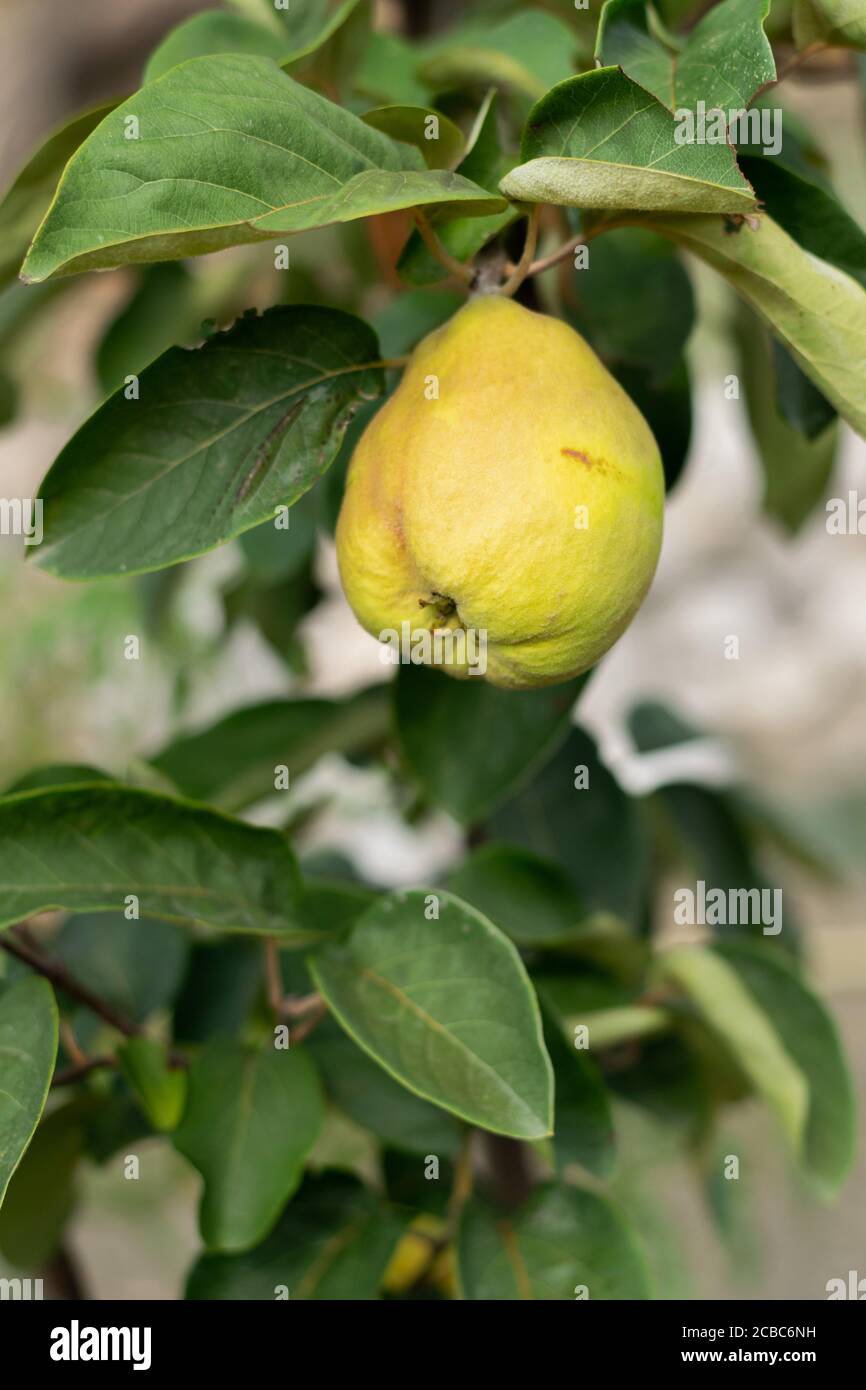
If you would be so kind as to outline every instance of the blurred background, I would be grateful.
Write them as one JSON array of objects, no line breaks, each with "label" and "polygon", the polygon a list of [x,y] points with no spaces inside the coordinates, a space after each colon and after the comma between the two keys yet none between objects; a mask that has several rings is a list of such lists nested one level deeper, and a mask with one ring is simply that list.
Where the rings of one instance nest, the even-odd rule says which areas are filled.
[{"label": "blurred background", "polygon": [[[785,867],[786,892],[796,903],[812,979],[839,1023],[862,1098],[866,1081],[866,535],[829,536],[823,501],[866,489],[866,444],[843,426],[822,501],[793,535],[765,511],[764,476],[741,399],[728,399],[724,380],[740,371],[737,306],[720,280],[689,262],[699,312],[688,350],[694,385],[694,420],[686,468],[669,502],[662,562],[653,590],[634,624],[594,676],[578,709],[624,786],[639,793],[677,772],[635,753],[625,717],[638,701],[657,698],[712,735],[698,749],[699,775],[717,783],[744,782],[837,871],[832,881]],[[386,677],[375,643],[359,629],[340,594],[331,542],[321,533],[304,580],[309,598],[275,644],[244,606],[244,550],[238,542],[169,574],[86,585],[63,583],[24,564],[21,540],[0,536],[0,785],[7,786],[36,763],[90,763],[124,775],[179,727],[194,727],[244,703],[292,692],[338,695]],[[691,1269],[685,1297],[820,1299],[828,1278],[866,1272],[866,1149],[835,1208],[815,1207],[794,1184],[780,1181],[785,1161],[766,1117],[748,1106],[737,1113],[731,1130],[752,1157],[751,1215],[727,1253],[708,1228],[708,1216],[670,1156],[649,1141],[636,1143],[634,1183],[665,1198]],[[0,370],[8,420],[0,434],[0,496],[31,497],[63,443],[100,400],[112,372],[112,330],[137,288],[133,273],[83,276],[61,290],[11,288],[0,299]],[[0,182],[5,188],[34,145],[69,114],[137,87],[143,62],[166,29],[207,4],[185,0],[5,0],[0,17]],[[95,1297],[176,1297],[194,1249],[197,1179],[164,1145],[144,1145],[142,1182],[124,1183],[115,1165],[88,1172],[70,1243],[88,1292]],[[293,793],[319,810],[302,831],[306,850],[337,849],[375,882],[396,884],[431,879],[459,852],[460,832],[443,815],[411,829],[399,815],[385,776],[332,758]],[[784,108],[806,118],[837,194],[855,219],[866,220],[866,99],[856,59],[846,54],[841,62],[802,70],[785,83]],[[357,224],[292,239],[292,287],[285,297],[337,303],[370,317],[383,311],[396,290],[380,269],[401,226],[377,225],[370,240]],[[203,303],[220,305],[221,323],[252,303],[264,306],[276,298],[271,252],[257,246],[210,257],[188,267]],[[379,3],[376,26],[395,31],[459,19],[462,5]],[[123,637],[144,632],[142,661],[124,661]],[[57,297],[46,312],[28,313],[26,294]],[[739,659],[726,659],[725,641],[739,638]]]}]

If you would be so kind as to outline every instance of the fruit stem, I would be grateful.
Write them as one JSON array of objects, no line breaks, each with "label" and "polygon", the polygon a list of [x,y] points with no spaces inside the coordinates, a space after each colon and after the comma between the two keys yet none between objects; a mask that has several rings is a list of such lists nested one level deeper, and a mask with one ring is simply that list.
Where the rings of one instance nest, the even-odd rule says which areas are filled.
[{"label": "fruit stem", "polygon": [[471,267],[459,261],[444,247],[424,213],[415,208],[413,214],[418,230],[427,248],[436,260],[450,273],[468,285],[472,284],[474,277],[474,271]]},{"label": "fruit stem", "polygon": [[540,205],[534,205],[529,215],[526,238],[522,255],[513,272],[499,289],[501,295],[509,297],[514,295],[531,270],[537,245],[540,213]]}]

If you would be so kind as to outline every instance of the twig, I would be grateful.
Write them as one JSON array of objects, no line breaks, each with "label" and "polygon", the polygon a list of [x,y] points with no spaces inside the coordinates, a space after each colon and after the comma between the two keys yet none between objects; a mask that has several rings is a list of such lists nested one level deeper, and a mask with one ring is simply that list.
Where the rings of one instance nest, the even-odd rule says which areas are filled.
[{"label": "twig", "polygon": [[415,208],[413,216],[419,232],[427,248],[431,254],[448,272],[468,285],[473,284],[475,271],[469,266],[458,260],[444,247],[424,213]]},{"label": "twig", "polygon": [[54,1075],[51,1082],[51,1087],[58,1087],[74,1083],[98,1069],[116,1068],[117,1062],[114,1057],[106,1055],[85,1058],[79,1063],[57,1070]]},{"label": "twig", "polygon": [[275,938],[269,937],[264,942],[264,956],[266,987],[268,1004],[277,1019],[281,1019],[287,1016],[287,1001],[283,993],[283,988],[279,958],[279,947]]},{"label": "twig", "polygon": [[142,1033],[142,1029],[120,1011],[74,979],[61,963],[42,956],[28,945],[17,939],[13,939],[7,934],[0,941],[0,947],[41,975],[70,997],[76,1000],[126,1037],[136,1037]]},{"label": "twig", "polygon": [[532,263],[527,271],[527,275],[532,276],[541,273],[567,259],[578,247],[587,243],[587,237],[583,234],[579,234],[561,246],[553,253]]},{"label": "twig", "polygon": [[474,1182],[473,1154],[475,1131],[471,1126],[467,1126],[463,1132],[459,1153],[455,1164],[454,1179],[448,1205],[447,1228],[447,1239],[449,1243],[455,1240],[463,1208],[472,1193]]},{"label": "twig", "polygon": [[512,273],[499,290],[500,294],[507,297],[513,296],[531,270],[537,244],[540,213],[540,206],[535,204],[530,212],[524,248],[520,260],[516,265]]},{"label": "twig", "polygon": [[327,1014],[327,1006],[323,998],[317,997],[317,1003],[307,1011],[307,1016],[296,1026],[291,1029],[291,1042],[296,1043],[303,1041],[319,1024]]},{"label": "twig", "polygon": [[71,1024],[66,1018],[61,1018],[59,1028],[60,1036],[64,1047],[75,1065],[80,1066],[88,1060],[86,1055],[79,1045]]}]

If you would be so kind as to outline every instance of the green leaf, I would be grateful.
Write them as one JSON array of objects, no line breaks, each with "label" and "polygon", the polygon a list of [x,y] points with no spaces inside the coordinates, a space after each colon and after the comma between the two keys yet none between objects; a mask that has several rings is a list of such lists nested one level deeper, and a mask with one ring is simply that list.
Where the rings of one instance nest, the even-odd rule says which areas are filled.
[{"label": "green leaf", "polygon": [[863,0],[795,0],[793,19],[794,36],[799,50],[818,43],[866,50],[866,5]]},{"label": "green leaf", "polygon": [[263,980],[261,946],[256,942],[236,936],[194,946],[187,972],[174,1008],[173,1027],[174,1037],[182,1044],[201,1043],[213,1037],[233,1036],[240,1032],[262,991]]},{"label": "green leaf", "polygon": [[445,171],[425,171],[420,153],[373,130],[352,114],[288,77],[266,58],[224,54],[193,59],[165,73],[112,111],[71,159],[28,255],[23,274],[28,280],[137,262],[178,258],[401,208],[430,203],[466,202],[487,213],[497,210],[497,200],[459,176]]},{"label": "green leaf", "polygon": [[836,411],[798,366],[787,350],[774,338],[772,345],[776,385],[776,404],[779,415],[809,441],[814,441],[836,418]]},{"label": "green leaf", "polygon": [[30,241],[51,202],[52,196],[65,165],[86,138],[116,106],[116,100],[82,112],[52,132],[30,157],[0,201],[0,288],[16,278]]},{"label": "green leaf", "polygon": [[747,219],[733,227],[719,217],[647,217],[647,224],[717,269],[767,322],[811,380],[859,433],[866,433],[866,394],[863,389],[863,362],[866,351],[866,296],[861,286],[843,272],[807,253],[768,216]]},{"label": "green leaf", "polygon": [[56,1251],[74,1204],[74,1183],[79,1161],[84,1151],[93,1097],[80,1097],[54,1110],[42,1121],[9,1184],[0,1215],[0,1253],[15,1266],[32,1274],[41,1269]]},{"label": "green leaf", "polygon": [[408,1089],[474,1124],[519,1138],[540,1138],[552,1132],[552,1075],[543,1043],[537,1002],[515,948],[490,922],[451,894],[437,893],[439,919],[426,919],[429,896],[420,890],[379,899],[359,920],[344,942],[323,948],[309,960],[313,979],[340,1023],[358,1044]]},{"label": "green leaf", "polygon": [[630,228],[606,233],[589,248],[588,267],[575,275],[573,283],[578,311],[568,316],[608,365],[643,369],[655,383],[669,379],[681,359],[694,323],[694,298],[689,277],[673,246],[662,238]]},{"label": "green leaf", "polygon": [[61,452],[40,488],[45,510],[45,534],[35,562],[63,577],[86,578],[159,569],[203,553],[273,516],[277,507],[291,504],[311,487],[332,461],[350,419],[361,400],[373,398],[383,390],[375,335],[363,322],[339,311],[310,306],[278,306],[261,315],[246,316],[194,352],[172,348],[141,374],[138,400],[118,392],[91,417]]},{"label": "green leaf", "polygon": [[613,364],[613,374],[643,415],[657,442],[662,458],[666,490],[670,492],[682,475],[690,449],[692,426],[692,389],[687,361],[683,355],[667,379],[660,382],[647,370]]},{"label": "green leaf", "polygon": [[11,1179],[30,1143],[46,1101],[58,1048],[58,1012],[52,989],[46,980],[27,976],[0,990],[0,1205],[2,1203]]},{"label": "green leaf", "polygon": [[674,104],[674,53],[666,47],[652,31],[646,0],[606,0],[600,13],[594,55],[597,66],[619,66],[627,75],[664,104],[672,108]]},{"label": "green leaf", "polygon": [[740,158],[740,166],[769,214],[803,249],[844,271],[866,289],[866,234],[831,193],[813,181],[767,157],[749,156]]},{"label": "green leaf", "polygon": [[144,70],[143,83],[154,81],[179,64],[190,59],[221,53],[248,54],[270,58],[279,63],[287,57],[289,45],[288,36],[277,33],[275,29],[242,16],[215,10],[206,10],[192,16],[174,28],[153,52]]},{"label": "green leaf", "polygon": [[570,713],[586,678],[538,691],[502,691],[480,679],[456,680],[423,666],[402,665],[395,688],[397,734],[402,753],[427,796],[457,819],[468,824],[487,814],[549,757],[567,735]]},{"label": "green leaf", "polygon": [[[826,496],[834,465],[838,442],[838,431],[831,426],[828,430],[825,414],[822,431],[817,438],[810,439],[781,416],[776,399],[777,391],[786,390],[786,400],[804,401],[807,411],[815,396],[826,408],[826,401],[802,372],[788,352],[776,342],[775,347],[784,357],[785,380],[776,373],[768,334],[763,324],[744,308],[739,322],[737,336],[742,362],[742,377],[749,419],[760,456],[764,477],[763,510],[794,535]],[[815,395],[807,397],[800,383]],[[798,382],[792,381],[792,374],[797,374]]]},{"label": "green leaf", "polygon": [[534,99],[574,71],[577,45],[573,31],[559,19],[536,8],[531,8],[500,21],[491,21],[480,16],[464,23],[425,45],[426,56],[418,69],[419,75],[436,89],[460,88],[470,84],[505,86]]},{"label": "green leaf", "polygon": [[730,146],[676,143],[677,124],[672,113],[617,68],[604,67],[558,84],[531,109],[521,148],[522,163],[501,181],[500,188],[511,199],[593,209],[632,209],[746,213],[756,207],[752,191],[739,172]]},{"label": "green leaf", "polygon": [[297,917],[300,925],[308,934],[311,942],[324,941],[339,934],[352,925],[377,896],[375,891],[355,884],[322,879],[318,880],[305,876],[303,882],[303,888],[297,909]]},{"label": "green leaf", "polygon": [[518,946],[526,948],[560,945],[579,935],[585,912],[572,884],[562,869],[556,865],[520,848],[497,844],[485,844],[468,856],[448,880],[450,890],[471,904],[503,930]]},{"label": "green leaf", "polygon": [[146,268],[132,297],[109,326],[97,347],[95,363],[99,380],[105,394],[109,395],[121,388],[129,374],[138,375],[144,367],[199,326],[193,302],[193,279],[182,264],[167,262]]},{"label": "green leaf", "polygon": [[490,919],[522,949],[559,949],[571,955],[596,961],[601,966],[628,968],[630,963],[643,957],[643,948],[620,920],[606,913],[588,913],[581,902],[569,877],[559,866],[525,850],[508,845],[486,844],[467,857],[449,880],[449,889]]},{"label": "green leaf", "polygon": [[151,760],[152,765],[191,799],[212,802],[226,809],[240,810],[274,793],[275,767],[286,766],[291,780],[309,769],[325,753],[336,752],[356,757],[384,740],[390,727],[390,692],[386,686],[373,686],[341,702],[318,699],[278,700],[241,708],[204,730],[180,736]]},{"label": "green leaf", "polygon": [[355,89],[369,99],[381,101],[395,101],[410,105],[425,104],[429,88],[416,77],[418,56],[415,46],[397,34],[383,31],[373,33],[360,61],[355,77]]},{"label": "green leaf", "polygon": [[335,1104],[358,1124],[374,1133],[386,1143],[406,1152],[423,1156],[434,1154],[440,1157],[454,1157],[459,1150],[460,1136],[458,1124],[450,1115],[409,1092],[371,1059],[329,1018],[317,1027],[306,1045],[322,1075],[326,1089]]},{"label": "green leaf", "polygon": [[503,1216],[475,1199],[463,1211],[458,1240],[459,1281],[465,1299],[488,1301],[549,1300],[574,1301],[579,1286],[584,1286],[591,1301],[645,1299],[651,1296],[647,1268],[637,1239],[609,1200],[578,1188],[549,1185],[537,1190],[516,1214]]},{"label": "green leaf", "polygon": [[245,824],[198,806],[138,789],[101,784],[88,787],[27,793],[0,800],[0,927],[41,911],[61,909],[89,912],[123,912],[128,894],[138,896],[141,914],[189,924],[206,924],[224,930],[278,935],[289,940],[295,927],[291,916],[298,896],[299,878],[294,856],[284,838],[276,831]]},{"label": "green leaf", "polygon": [[[633,926],[642,916],[648,865],[647,834],[636,802],[627,797],[599,758],[594,743],[586,733],[576,728],[532,782],[490,820],[490,830],[497,838],[522,845],[559,864],[567,874],[586,912],[611,912]],[[588,785],[575,786],[577,780]]]},{"label": "green leaf", "polygon": [[650,32],[644,0],[608,0],[600,19],[595,59],[605,65],[615,64],[672,109],[696,109],[698,101],[703,101],[707,110],[739,111],[746,107],[757,91],[776,79],[776,70],[771,47],[762,27],[770,11],[770,0],[726,0],[712,7],[689,34],[680,51],[670,51]]},{"label": "green leaf", "polygon": [[9,796],[21,792],[52,787],[65,787],[81,784],[90,784],[101,781],[112,782],[113,778],[102,770],[79,764],[49,764],[32,770],[17,780],[4,791],[3,796]]},{"label": "green leaf", "polygon": [[803,982],[790,962],[756,942],[724,942],[713,948],[769,1019],[790,1058],[808,1083],[809,1101],[801,1158],[802,1168],[824,1198],[834,1195],[847,1177],[854,1158],[856,1139],[856,1103],[852,1079],[846,1062],[835,1023],[823,1003]]},{"label": "green leaf", "polygon": [[227,1039],[210,1043],[190,1068],[188,1101],[183,1120],[174,1135],[175,1146],[201,1172],[205,1184],[200,1213],[201,1234],[209,1249],[227,1251],[244,1250],[266,1237],[300,1182],[306,1157],[318,1137],[324,1114],[321,1084],[309,1056],[300,1048],[278,1050],[271,1045],[257,1050]]},{"label": "green leaf", "polygon": [[614,1124],[607,1091],[597,1066],[588,1056],[567,1041],[557,1021],[543,1010],[545,1021],[545,1043],[553,1066],[555,1085],[554,1152],[558,1168],[577,1163],[598,1178],[607,1178],[613,1170],[616,1154]]},{"label": "green leaf", "polygon": [[331,1173],[318,1177],[308,1177],[266,1242],[245,1254],[231,1256],[207,1254],[199,1259],[189,1275],[185,1298],[192,1300],[271,1300],[286,1297],[292,1302],[310,1300],[374,1300],[391,1257],[406,1222],[348,1175]]},{"label": "green leaf", "polygon": [[672,982],[684,992],[713,1033],[724,1045],[758,1093],[763,1097],[778,1117],[785,1136],[795,1153],[800,1153],[804,1141],[809,1107],[809,1089],[806,1076],[788,1050],[763,1005],[743,984],[737,971],[719,952],[694,946],[686,946],[666,951],[658,957],[658,971],[662,977]]},{"label": "green leaf", "polygon": [[428,168],[450,169],[458,160],[463,150],[465,141],[461,129],[446,116],[428,107],[413,105],[388,105],[372,109],[363,114],[362,121],[396,140],[418,147]]},{"label": "green leaf", "polygon": [[[487,95],[479,111],[466,154],[457,168],[458,173],[485,188],[495,188],[513,165],[513,158],[501,149],[498,132],[498,93],[492,89]],[[432,211],[429,218],[441,242],[452,255],[462,262],[468,261],[490,240],[514,221],[520,215],[517,209],[508,206],[505,211],[486,217],[459,217]],[[418,230],[411,234],[399,258],[397,269],[402,279],[413,284],[424,285],[438,282],[447,277],[448,272],[427,248]]]},{"label": "green leaf", "polygon": [[126,1041],[117,1051],[120,1068],[144,1113],[155,1129],[161,1132],[169,1132],[177,1128],[183,1113],[187,1091],[187,1077],[183,1069],[169,1067],[164,1046],[149,1038],[135,1037]]},{"label": "green leaf", "polygon": [[105,912],[92,915],[76,915],[67,919],[52,942],[52,954],[66,966],[72,976],[134,1021],[142,1022],[155,1012],[171,1005],[179,989],[189,958],[190,943],[188,936],[172,923],[153,918],[127,919],[121,912]]}]

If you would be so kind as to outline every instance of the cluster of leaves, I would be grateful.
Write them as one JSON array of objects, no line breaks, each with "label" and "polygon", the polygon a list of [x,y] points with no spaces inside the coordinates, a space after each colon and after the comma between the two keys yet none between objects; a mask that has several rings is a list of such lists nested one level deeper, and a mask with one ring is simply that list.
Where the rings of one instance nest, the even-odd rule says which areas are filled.
[{"label": "cluster of leaves", "polygon": [[[851,1164],[852,1090],[834,1027],[792,955],[790,918],[780,942],[730,935],[707,946],[657,950],[653,930],[660,879],[671,854],[716,887],[765,887],[764,847],[792,848],[766,812],[741,796],[683,781],[641,799],[627,796],[570,715],[582,684],[518,695],[407,666],[396,681],[340,702],[296,697],[244,708],[149,755],[127,782],[92,768],[39,768],[0,799],[0,962],[0,1253],[25,1269],[40,1265],[61,1240],[81,1161],[106,1162],[145,1136],[163,1133],[202,1175],[201,1256],[188,1278],[188,1297],[378,1298],[384,1290],[475,1298],[649,1297],[660,1290],[651,1234],[615,1187],[623,1104],[662,1122],[712,1186],[716,1122],[724,1107],[751,1094],[767,1100],[803,1176],[822,1195],[835,1192]],[[690,385],[684,352],[695,312],[681,247],[719,271],[742,296],[753,423],[768,471],[768,506],[794,528],[826,486],[836,414],[863,430],[864,238],[830,191],[807,137],[786,130],[782,155],[676,141],[675,109],[765,101],[777,69],[764,27],[770,0],[723,0],[689,28],[690,5],[606,0],[596,31],[566,6],[479,15],[419,44],[371,31],[368,0],[290,6],[237,0],[236,11],[205,11],[171,33],[150,58],[138,93],[75,119],[36,152],[0,205],[6,271],[30,282],[7,290],[0,332],[18,330],[81,272],[119,269],[136,277],[136,292],[103,338],[96,363],[106,399],[60,454],[42,486],[46,533],[35,563],[66,579],[155,573],[141,589],[155,622],[193,558],[239,537],[244,575],[223,595],[227,623],[250,617],[295,670],[304,663],[296,624],[318,599],[312,564],[318,530],[332,528],[351,444],[393,384],[393,363],[460,303],[431,249],[430,227],[454,262],[513,251],[533,210],[592,244],[589,270],[544,281],[545,306],[574,320],[644,410],[659,439],[672,486],[688,450]],[[395,894],[294,854],[288,832],[251,823],[250,813],[273,793],[276,768],[297,777],[329,753],[386,767],[415,818],[437,808],[465,827],[472,849],[446,882]],[[274,244],[313,230],[356,274],[336,291],[320,264],[270,295],[268,311],[201,334],[203,316],[223,322],[245,306]],[[403,210],[422,215],[396,265],[406,288],[368,323],[358,313],[372,262],[356,224]],[[834,0],[796,0],[792,33],[799,46],[865,42]],[[647,750],[694,737],[670,713],[648,706],[634,712],[634,742]],[[368,1135],[363,1162],[328,1160],[328,1127],[338,1115]],[[423,1217],[435,1222],[412,1278],[396,1278],[392,1257]],[[193,274],[181,259],[247,244],[252,257],[218,273]],[[516,1145],[529,1197],[496,1180],[502,1143]],[[493,1179],[468,1196],[468,1179],[483,1138]],[[70,914],[47,932],[15,925],[46,912]],[[758,364],[758,318],[774,333],[773,356]],[[75,1089],[42,1117],[52,1079]],[[289,531],[271,520],[292,505]]]}]

